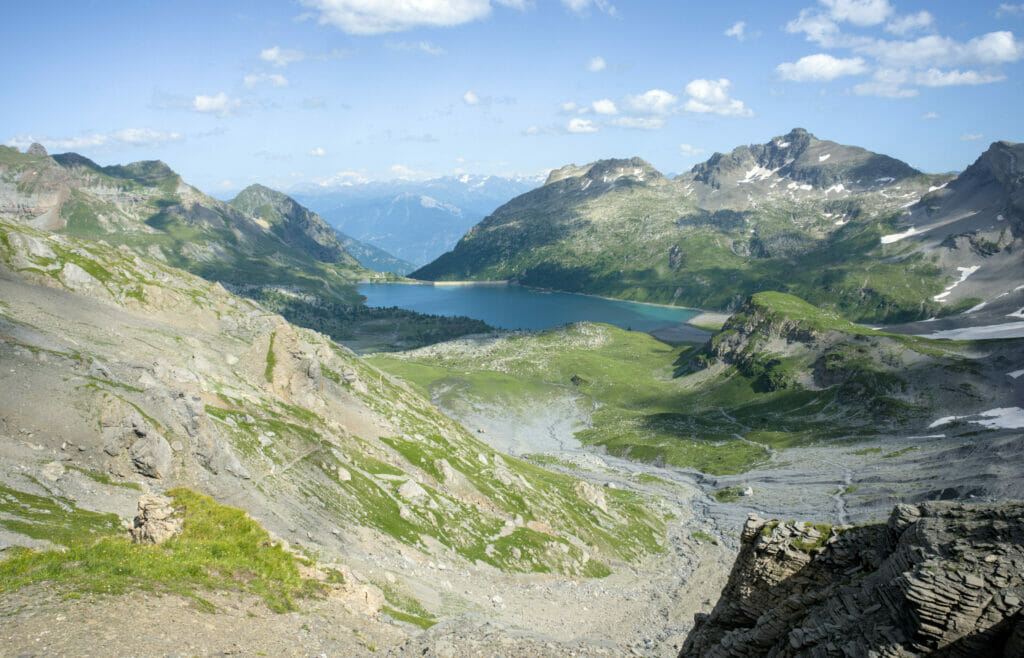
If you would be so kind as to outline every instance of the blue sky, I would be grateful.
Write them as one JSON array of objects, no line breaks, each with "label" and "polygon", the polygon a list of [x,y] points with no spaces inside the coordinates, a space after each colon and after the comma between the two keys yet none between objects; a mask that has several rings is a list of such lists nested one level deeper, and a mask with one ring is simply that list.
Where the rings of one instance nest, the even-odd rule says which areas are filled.
[{"label": "blue sky", "polygon": [[105,164],[161,158],[197,187],[221,197],[255,181],[287,190],[311,185],[470,173],[532,175],[571,162],[639,155],[664,172],[683,172],[715,151],[766,141],[799,125],[825,139],[864,146],[932,172],[963,169],[993,140],[1023,141],[1024,4],[986,1],[806,0],[801,2],[565,0],[322,0],[227,2],[63,2],[7,3],[0,12],[5,28],[0,142],[26,147],[34,139],[55,152],[74,150]]}]

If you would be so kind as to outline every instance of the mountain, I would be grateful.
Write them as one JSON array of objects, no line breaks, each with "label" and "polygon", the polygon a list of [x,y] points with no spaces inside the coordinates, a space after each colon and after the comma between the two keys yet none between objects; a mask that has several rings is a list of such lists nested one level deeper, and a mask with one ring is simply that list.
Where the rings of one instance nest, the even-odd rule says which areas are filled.
[{"label": "mountain", "polygon": [[[944,289],[959,279],[972,258],[937,246],[953,234],[936,232],[934,245],[899,240],[905,223],[923,221],[928,212],[951,216],[960,199],[947,198],[944,189],[1001,186],[1002,194],[1012,196],[1020,182],[1010,174],[983,182],[968,169],[960,176],[924,174],[890,157],[820,139],[799,128],[761,145],[739,147],[729,154],[716,154],[687,173],[668,180],[640,158],[601,161],[584,166],[569,165],[553,172],[543,186],[508,202],[471,229],[452,250],[410,276],[427,280],[506,279],[526,285],[711,309],[734,310],[749,294],[766,290],[786,291],[860,322],[907,322],[965,310],[983,300],[966,292],[943,296]],[[1005,239],[992,243],[993,265],[1014,254]],[[999,293],[1013,287],[1006,270],[991,283]],[[1004,216],[1020,212],[1010,204]],[[1013,144],[995,148],[1015,152]]]},{"label": "mountain", "polygon": [[[360,300],[353,283],[372,274],[357,264],[323,222],[296,211],[295,216],[259,218],[208,196],[186,183],[162,161],[145,161],[122,166],[103,167],[75,153],[35,157],[4,146],[0,153],[0,214],[48,230],[125,246],[137,253],[253,294],[265,289],[282,289],[347,305],[357,304]],[[253,191],[253,202],[261,194]]]},{"label": "mountain", "polygon": [[505,201],[535,187],[541,181],[527,177],[476,176],[464,174],[456,177],[444,177],[422,181],[405,181],[371,182],[324,189],[315,189],[296,193],[296,197],[308,206],[314,208],[335,227],[361,241],[374,245],[418,266],[424,265],[451,248],[468,229]]},{"label": "mountain", "polygon": [[286,242],[301,249],[310,256],[318,261],[354,265],[358,262],[345,250],[336,233],[318,216],[283,193],[256,184],[247,187],[228,203],[252,218]]},{"label": "mountain", "polygon": [[859,527],[762,520],[753,514],[743,526],[740,551],[727,583],[711,614],[699,614],[679,657],[804,656],[1019,656],[1024,654],[1024,621],[1020,615],[1024,579],[1017,565],[1024,557],[1024,504],[966,504],[931,502],[918,505],[898,505],[886,522]]},{"label": "mountain", "polygon": [[396,257],[384,250],[369,243],[358,240],[339,231],[334,229],[346,250],[365,268],[378,272],[389,272],[400,275],[405,275],[417,268],[414,264]]},{"label": "mountain", "polygon": [[[65,557],[49,554],[72,587],[86,587],[107,570],[101,556],[86,550],[100,539],[120,543],[121,519],[130,519],[140,492],[193,486],[223,503],[239,505],[275,535],[321,559],[373,570],[397,616],[426,615],[407,583],[417,583],[416,591],[444,591],[443,580],[456,574],[412,575],[409,560],[443,562],[492,574],[546,572],[576,576],[606,576],[610,564],[634,560],[657,548],[663,522],[646,504],[499,454],[439,411],[430,402],[322,334],[296,326],[220,286],[117,246],[89,241],[0,219],[0,351],[4,363],[0,378],[0,536],[3,547],[73,548]],[[3,562],[5,587],[26,576],[37,557]],[[135,573],[140,564],[122,560],[117,573]],[[94,528],[84,522],[101,512],[107,521]],[[348,584],[369,583],[368,576],[348,576]],[[383,578],[387,563],[402,571]]]},{"label": "mountain", "polygon": [[[370,349],[392,349],[396,346],[412,346],[488,329],[484,323],[470,319],[431,316],[395,309],[369,309],[356,289],[358,282],[390,280],[394,276],[373,272],[358,263],[344,246],[344,238],[315,214],[282,193],[257,185],[245,189],[229,204],[210,197],[186,183],[163,162],[151,161],[103,167],[76,153],[48,156],[42,146],[26,153],[0,145],[0,216],[66,235],[104,241],[216,282],[299,324]],[[386,262],[388,258],[371,249],[359,250],[371,258]]]},{"label": "mountain", "polygon": [[301,205],[290,196],[255,183],[242,191],[228,204],[268,225],[270,230],[287,242],[300,246],[316,259],[321,261],[355,263],[374,271],[404,274],[415,268],[411,264],[394,257],[383,250],[350,237],[329,226],[320,216]]}]

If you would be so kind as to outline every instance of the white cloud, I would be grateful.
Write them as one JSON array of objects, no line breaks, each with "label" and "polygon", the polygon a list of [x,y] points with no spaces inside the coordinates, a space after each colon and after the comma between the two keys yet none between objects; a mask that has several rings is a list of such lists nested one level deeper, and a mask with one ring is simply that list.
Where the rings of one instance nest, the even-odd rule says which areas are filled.
[{"label": "white cloud", "polygon": [[680,154],[685,157],[692,157],[705,152],[705,149],[699,148],[689,144],[684,143],[680,145]]},{"label": "white cloud", "polygon": [[73,137],[56,138],[21,134],[17,135],[9,141],[7,145],[25,148],[37,141],[48,149],[59,150],[84,150],[107,146],[120,147],[157,147],[168,143],[179,142],[184,139],[181,133],[170,131],[163,131],[148,129],[127,128],[106,133],[95,133]]},{"label": "white cloud", "polygon": [[537,135],[541,133],[541,128],[536,125],[531,125],[524,131],[526,135]]},{"label": "white cloud", "polygon": [[[402,31],[423,27],[442,27],[458,25],[482,19],[489,15],[492,8],[490,0],[300,0],[302,4],[314,10],[318,22],[323,25],[332,25],[350,34],[370,35]],[[495,0],[495,4],[522,10],[528,4],[522,0]]]},{"label": "white cloud", "polygon": [[972,70],[962,72],[958,70],[943,71],[935,68],[916,73],[914,77],[915,83],[924,86],[936,87],[960,85],[974,85],[987,84],[1004,80],[1006,76],[980,73]]},{"label": "white cloud", "polygon": [[740,41],[744,41],[746,37],[745,31],[746,25],[745,21],[738,21],[731,27],[724,32],[725,36],[733,37]]},{"label": "white cloud", "polygon": [[607,0],[562,0],[562,4],[573,12],[580,14],[584,13],[592,6],[605,13],[612,16],[617,16],[617,9]]},{"label": "white cloud", "polygon": [[842,76],[863,74],[868,70],[863,58],[840,59],[827,54],[815,54],[804,57],[793,63],[781,63],[775,70],[782,79],[801,82],[814,81],[830,81]]},{"label": "white cloud", "polygon": [[322,157],[326,155],[325,149],[321,147],[317,147],[312,149],[308,152],[308,155],[316,157]]},{"label": "white cloud", "polygon": [[588,71],[593,72],[599,72],[605,70],[607,66],[606,62],[602,56],[596,56],[591,58],[588,62],[586,67]]},{"label": "white cloud", "polygon": [[1016,5],[1005,3],[1001,3],[995,15],[1000,18],[1009,15],[1017,16],[1018,15],[1024,15],[1024,4]]},{"label": "white cloud", "polygon": [[920,30],[930,29],[934,23],[934,17],[927,11],[923,10],[916,13],[898,17],[895,18],[885,25],[884,29],[889,32],[900,35],[905,35]]},{"label": "white cloud", "polygon": [[582,108],[575,102],[571,101],[567,101],[560,104],[559,108],[561,113],[566,114],[571,114],[575,113],[579,111],[586,111],[588,108]]},{"label": "white cloud", "polygon": [[666,119],[662,117],[618,117],[609,121],[610,124],[619,127],[631,129],[650,130],[657,130],[663,128],[666,123]]},{"label": "white cloud", "polygon": [[241,106],[241,101],[237,99],[229,98],[225,92],[221,92],[214,96],[204,95],[196,95],[193,100],[192,107],[196,112],[215,114],[219,116],[227,116],[237,111]]},{"label": "white cloud", "polygon": [[289,81],[284,76],[279,74],[257,73],[244,75],[243,82],[244,86],[248,88],[254,87],[262,83],[267,83],[276,88],[281,88],[289,86]]},{"label": "white cloud", "polygon": [[978,133],[980,134],[974,134],[969,133],[962,135],[960,139],[963,141],[979,141],[983,139],[985,135]]},{"label": "white cloud", "polygon": [[436,56],[446,54],[445,49],[429,41],[422,40],[415,42],[408,42],[404,41],[394,42],[388,42],[384,45],[389,49],[397,51],[417,51]]},{"label": "white cloud", "polygon": [[595,133],[598,131],[598,127],[591,120],[579,118],[573,118],[569,123],[567,127],[568,132],[573,133]]},{"label": "white cloud", "polygon": [[889,98],[907,98],[919,96],[919,90],[907,88],[903,86],[912,81],[908,71],[893,69],[879,69],[873,75],[871,80],[854,86],[853,91],[856,95],[867,96],[875,96]]},{"label": "white cloud", "polygon": [[481,99],[476,93],[471,90],[465,92],[463,96],[463,101],[468,105],[477,105],[481,103]]},{"label": "white cloud", "polygon": [[660,115],[667,114],[671,111],[678,100],[676,96],[664,90],[658,89],[652,89],[638,95],[629,95],[625,97],[624,105],[632,112],[643,114],[656,114]]},{"label": "white cloud", "polygon": [[941,115],[939,113],[932,111],[926,113],[921,116],[921,120],[934,120],[940,118]]},{"label": "white cloud", "polygon": [[820,3],[826,7],[831,18],[838,22],[846,21],[858,26],[870,26],[879,24],[885,21],[894,11],[888,0],[820,0]]},{"label": "white cloud", "polygon": [[292,49],[284,49],[279,46],[274,47],[262,50],[259,55],[260,59],[267,62],[276,67],[284,67],[290,64],[302,61],[308,58],[306,53],[300,50]]},{"label": "white cloud", "polygon": [[725,116],[739,116],[746,117],[753,116],[753,111],[745,106],[741,100],[731,98],[729,90],[732,84],[730,80],[724,78],[717,80],[697,79],[690,82],[685,89],[688,99],[683,107],[686,111],[696,113],[710,113]]},{"label": "white cloud", "polygon": [[598,114],[607,115],[613,115],[618,114],[618,110],[614,102],[608,99],[601,99],[592,103],[593,110]]},{"label": "white cloud", "polygon": [[931,35],[908,41],[894,41],[876,40],[856,46],[854,50],[872,56],[890,66],[936,67],[968,64],[981,65],[993,65],[1014,62],[1024,58],[1024,42],[1017,40],[1013,33],[1008,31],[988,33],[965,42],[959,42],[948,37]]},{"label": "white cloud", "polygon": [[790,33],[804,33],[807,39],[825,46],[831,46],[839,34],[839,26],[828,16],[811,9],[802,9],[798,16],[786,25],[786,31]]}]

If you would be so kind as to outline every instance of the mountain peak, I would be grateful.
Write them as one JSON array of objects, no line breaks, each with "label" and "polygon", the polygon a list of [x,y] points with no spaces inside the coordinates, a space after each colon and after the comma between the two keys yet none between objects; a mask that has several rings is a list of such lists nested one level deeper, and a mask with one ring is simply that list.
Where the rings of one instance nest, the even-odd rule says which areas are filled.
[{"label": "mountain peak", "polygon": [[583,166],[571,164],[562,167],[551,172],[543,185],[547,185],[570,178],[585,177],[595,182],[609,183],[619,179],[625,179],[637,182],[645,182],[649,180],[665,178],[651,164],[639,157],[621,159],[617,158],[599,160]]},{"label": "mountain peak", "polygon": [[805,129],[797,127],[783,136],[773,138],[764,144],[740,146],[728,154],[715,153],[706,162],[695,165],[691,171],[695,180],[717,189],[726,184],[766,179],[773,175],[820,188],[841,184],[846,187],[869,186],[881,180],[895,181],[918,175],[919,171],[896,159],[874,153],[860,147],[843,145],[831,141],[819,139]]}]

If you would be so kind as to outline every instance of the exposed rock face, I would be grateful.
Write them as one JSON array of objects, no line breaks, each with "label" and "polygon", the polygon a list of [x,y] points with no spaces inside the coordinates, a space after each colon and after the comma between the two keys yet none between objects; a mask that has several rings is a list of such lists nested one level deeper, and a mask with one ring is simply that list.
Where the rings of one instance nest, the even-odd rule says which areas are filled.
[{"label": "exposed rock face", "polygon": [[35,157],[47,157],[48,153],[45,147],[38,143],[32,143],[26,152],[27,155]]},{"label": "exposed rock face", "polygon": [[1024,656],[1024,504],[976,505],[930,502],[915,506],[897,505],[887,524],[850,528],[809,527],[803,524],[770,522],[751,515],[741,534],[741,550],[721,597],[710,615],[700,615],[679,656],[920,656]]},{"label": "exposed rock face", "polygon": [[151,435],[141,438],[132,445],[129,453],[134,467],[140,473],[149,477],[160,479],[169,475],[172,467],[172,454],[170,444],[160,435]]},{"label": "exposed rock face", "polygon": [[175,517],[175,511],[172,505],[173,501],[165,496],[154,494],[145,494],[140,497],[138,504],[138,514],[134,519],[131,531],[132,538],[135,543],[146,544],[144,543],[161,544],[182,531],[182,520]]}]

